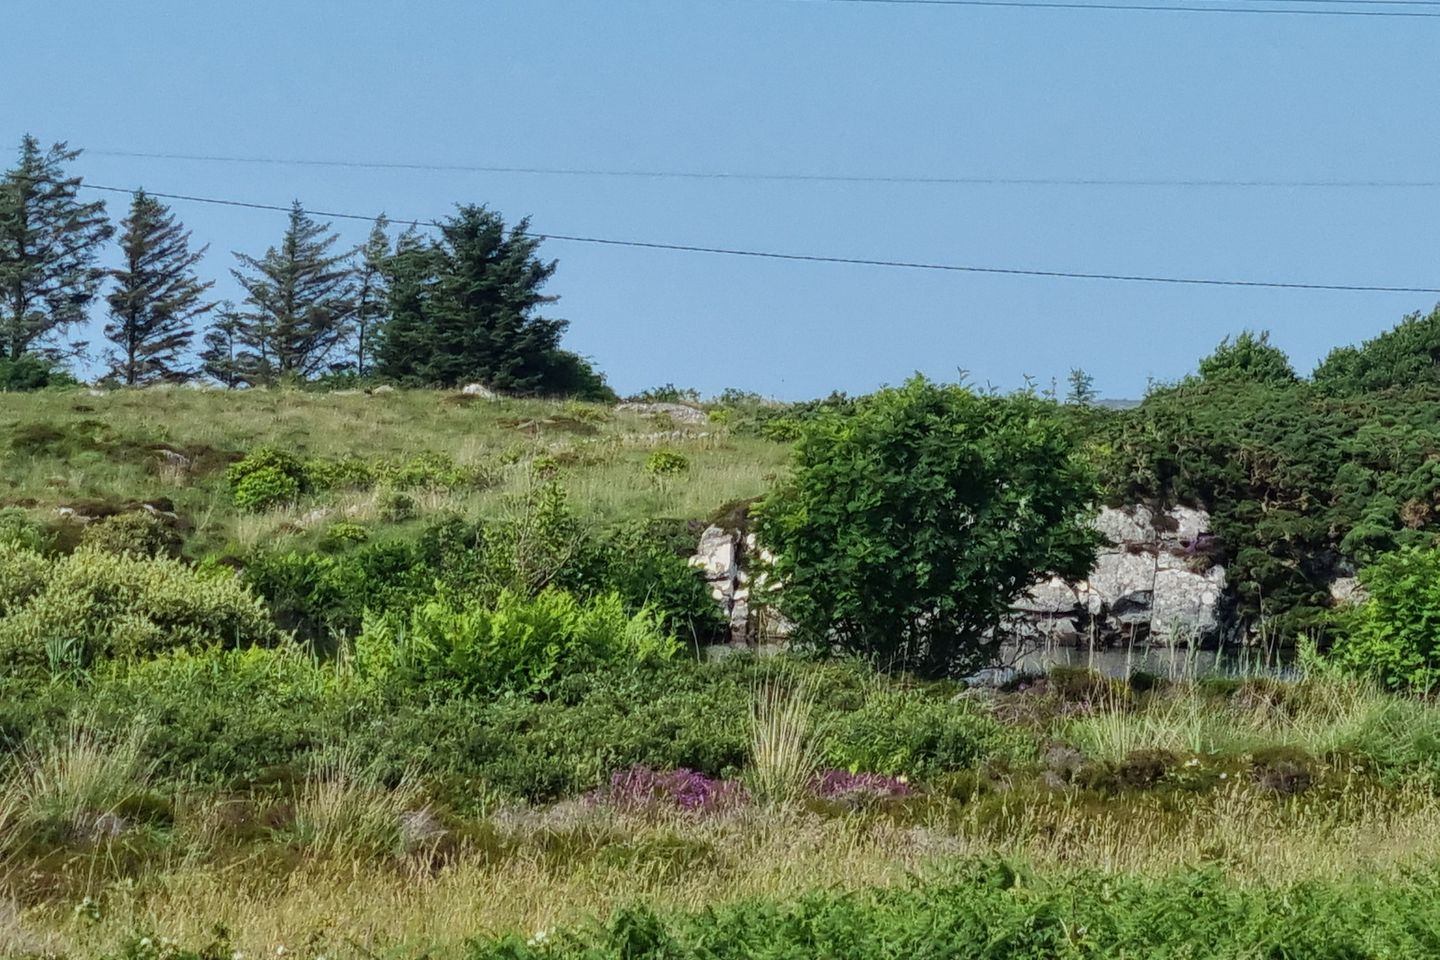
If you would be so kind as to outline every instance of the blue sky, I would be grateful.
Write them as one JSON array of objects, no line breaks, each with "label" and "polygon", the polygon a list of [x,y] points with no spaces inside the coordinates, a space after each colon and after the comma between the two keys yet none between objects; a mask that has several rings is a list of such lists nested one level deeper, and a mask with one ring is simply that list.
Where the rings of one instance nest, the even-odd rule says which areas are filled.
[{"label": "blue sky", "polygon": [[[3,11],[5,93],[0,99],[0,139],[14,145],[23,132],[102,150],[528,166],[919,176],[1440,180],[1440,82],[1434,68],[1440,20],[915,7],[774,0],[509,0],[377,2],[118,3],[8,0]],[[537,231],[842,256],[1048,269],[1440,287],[1440,189],[1093,188],[601,179],[512,174],[324,169],[106,157],[90,152],[75,168],[92,182],[359,213],[434,218],[460,202],[487,202],[511,218],[531,214]],[[622,393],[669,381],[713,392],[732,385],[790,399],[897,382],[917,370],[944,379],[960,368],[1003,389],[1085,367],[1107,397],[1139,396],[1148,378],[1178,378],[1228,332],[1266,328],[1305,372],[1333,346],[1372,336],[1434,296],[1159,286],[760,261],[549,242],[570,346],[594,358]],[[232,296],[230,250],[260,253],[279,236],[284,215],[179,203],[174,207],[211,252],[203,268]],[[357,243],[364,224],[336,224]]]}]

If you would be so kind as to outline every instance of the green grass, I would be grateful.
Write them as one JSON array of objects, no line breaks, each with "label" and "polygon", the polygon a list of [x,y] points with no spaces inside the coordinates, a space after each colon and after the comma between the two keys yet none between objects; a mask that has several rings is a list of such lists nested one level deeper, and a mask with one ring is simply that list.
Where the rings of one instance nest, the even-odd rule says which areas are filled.
[{"label": "green grass", "polygon": [[[420,497],[423,515],[448,510],[488,517],[534,480],[534,463],[550,464],[571,493],[577,512],[600,523],[654,517],[700,519],[727,502],[762,495],[786,462],[789,448],[706,424],[681,429],[631,414],[614,415],[604,407],[551,401],[471,400],[453,392],[416,390],[376,394],[282,390],[219,391],[152,388],[144,391],[118,390],[96,397],[83,390],[6,395],[0,416],[0,506],[22,506],[51,521],[60,507],[95,508],[169,499],[190,529],[191,553],[248,548],[261,543],[314,540],[330,519],[353,519],[380,527],[367,494],[325,494],[270,513],[247,516],[234,509],[223,473],[229,461],[260,445],[276,446],[301,457],[403,459],[425,452],[442,452],[462,464],[482,467],[498,481],[487,489]],[[657,449],[673,450],[689,460],[689,470],[658,479],[645,471],[646,459]]]}]

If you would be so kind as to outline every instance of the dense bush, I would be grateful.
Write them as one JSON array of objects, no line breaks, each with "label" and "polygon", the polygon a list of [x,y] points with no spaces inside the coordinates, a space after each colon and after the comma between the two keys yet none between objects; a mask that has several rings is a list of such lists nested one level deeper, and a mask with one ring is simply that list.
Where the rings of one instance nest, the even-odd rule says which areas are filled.
[{"label": "dense bush", "polygon": [[92,522],[86,526],[81,537],[81,543],[109,552],[134,554],[143,557],[178,556],[182,546],[182,538],[172,524],[146,510],[121,513]]},{"label": "dense bush", "polygon": [[1440,305],[1429,314],[1413,313],[1394,328],[1360,345],[1337,348],[1318,366],[1313,375],[1313,383],[1324,392],[1338,395],[1436,385],[1440,379]]},{"label": "dense bush", "polygon": [[0,624],[0,664],[22,670],[65,667],[85,668],[99,660],[149,656],[175,649],[199,649],[215,645],[238,647],[275,642],[276,633],[263,604],[241,581],[225,572],[203,575],[179,561],[82,547],[68,556],[51,559],[14,545],[0,547],[0,576],[6,580],[4,594],[12,598]]},{"label": "dense bush", "polygon": [[613,592],[620,595],[632,611],[647,607],[656,615],[665,630],[693,647],[719,640],[728,626],[705,581],[687,561],[695,546],[695,537],[685,524],[658,522],[628,524],[607,537],[590,539],[576,563],[559,580],[565,587],[582,593]]},{"label": "dense bush", "polygon": [[1369,597],[1364,603],[1337,612],[1336,619],[1340,634],[1333,653],[1338,662],[1357,672],[1374,677],[1389,687],[1432,690],[1440,679],[1440,549],[1406,549],[1383,556],[1362,571],[1361,580]]},{"label": "dense bush", "polygon": [[271,447],[261,447],[253,451],[241,460],[231,465],[227,472],[227,477],[236,506],[246,510],[260,511],[295,501],[304,489],[305,473],[301,462],[293,455]]},{"label": "dense bush", "polygon": [[972,704],[948,700],[923,691],[884,690],[869,697],[862,708],[838,716],[827,733],[825,747],[827,763],[851,771],[929,778],[944,773],[969,769],[991,760],[1008,761],[1022,758],[1031,745]]},{"label": "dense bush", "polygon": [[78,381],[61,367],[52,361],[34,354],[24,354],[18,358],[0,357],[0,392],[19,392],[43,389],[48,387],[71,386],[77,385]]},{"label": "dense bush", "polygon": [[679,651],[675,639],[665,634],[650,612],[628,613],[620,596],[612,594],[579,601],[573,594],[550,588],[531,598],[505,591],[491,604],[435,600],[412,609],[408,618],[376,617],[370,620],[355,645],[355,663],[363,676],[385,682],[398,678],[430,689],[445,688],[469,694],[509,692],[532,694],[550,689],[568,673],[606,667],[656,664],[668,660]]},{"label": "dense bush", "polygon": [[1199,362],[1199,374],[1202,380],[1226,382],[1248,382],[1283,385],[1296,382],[1297,378],[1289,359],[1280,349],[1270,344],[1268,331],[1257,334],[1246,331],[1233,339],[1226,337],[1213,353]]},{"label": "dense bush", "polygon": [[1363,563],[1400,546],[1430,543],[1440,526],[1440,466],[1433,457],[1440,444],[1440,391],[1433,388],[1383,395],[1331,397],[1307,384],[1277,385],[1193,380],[1152,393],[1138,409],[1097,422],[1089,444],[1100,465],[1108,499],[1116,503],[1157,501],[1199,504],[1211,510],[1215,558],[1229,567],[1228,580],[1237,597],[1239,617],[1252,621],[1281,616],[1294,627],[1316,624],[1329,604],[1328,584],[1343,558]]},{"label": "dense bush", "polygon": [[886,389],[857,402],[853,415],[826,414],[806,425],[797,447],[792,475],[759,507],[759,536],[778,556],[774,572],[784,584],[779,607],[798,627],[794,640],[816,649],[840,648],[887,667],[911,668],[932,676],[967,670],[989,663],[1000,641],[996,627],[1013,597],[1051,573],[1084,576],[1092,562],[1096,536],[1084,521],[1095,485],[1049,405],[1028,395],[1009,398],[978,395],[962,387],[937,385],[917,377],[900,388]]}]

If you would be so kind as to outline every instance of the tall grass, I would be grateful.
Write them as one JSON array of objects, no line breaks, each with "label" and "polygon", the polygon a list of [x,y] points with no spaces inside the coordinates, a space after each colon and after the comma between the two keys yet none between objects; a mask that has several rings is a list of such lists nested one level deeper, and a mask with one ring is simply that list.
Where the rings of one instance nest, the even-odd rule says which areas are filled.
[{"label": "tall grass", "polygon": [[143,792],[155,766],[144,758],[145,729],[138,725],[117,737],[107,738],[95,734],[81,718],[72,718],[63,735],[24,751],[12,765],[8,780],[0,794],[0,821],[12,821],[32,830],[49,830],[69,837],[104,830],[104,819],[117,816],[124,804]]},{"label": "tall grass", "polygon": [[296,831],[314,852],[321,857],[372,857],[399,852],[403,837],[403,817],[416,811],[420,801],[420,791],[414,777],[407,773],[394,788],[388,788],[353,750],[340,750],[317,762],[303,784],[296,805]]},{"label": "tall grass", "polygon": [[818,767],[820,751],[814,712],[818,693],[815,673],[805,673],[792,676],[775,675],[762,682],[754,695],[750,716],[751,738],[751,783],[753,795],[763,803],[780,806],[793,804],[803,796]]}]

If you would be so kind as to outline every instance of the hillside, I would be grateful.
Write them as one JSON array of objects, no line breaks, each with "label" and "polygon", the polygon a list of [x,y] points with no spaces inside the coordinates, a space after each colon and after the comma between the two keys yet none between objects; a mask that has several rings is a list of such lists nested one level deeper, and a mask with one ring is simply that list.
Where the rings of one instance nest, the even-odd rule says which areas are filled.
[{"label": "hillside", "polygon": [[[758,496],[786,460],[786,445],[737,434],[711,423],[687,424],[591,404],[469,397],[457,391],[407,390],[312,392],[293,390],[162,389],[45,391],[0,396],[0,499],[74,535],[81,520],[148,505],[174,516],[188,555],[241,554],[257,546],[306,545],[336,521],[360,523],[375,532],[418,525],[448,512],[483,518],[503,513],[507,500],[552,475],[566,487],[576,512],[598,525],[645,518],[702,519],[729,501]],[[315,492],[262,512],[237,508],[225,475],[229,465],[262,446],[302,458],[402,465],[418,458],[453,464],[467,475],[463,484],[416,484],[410,518],[398,520],[377,509],[376,485]],[[659,476],[645,464],[657,450],[680,454],[685,464]]]}]

